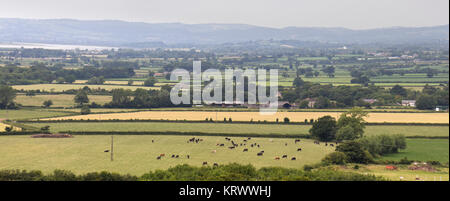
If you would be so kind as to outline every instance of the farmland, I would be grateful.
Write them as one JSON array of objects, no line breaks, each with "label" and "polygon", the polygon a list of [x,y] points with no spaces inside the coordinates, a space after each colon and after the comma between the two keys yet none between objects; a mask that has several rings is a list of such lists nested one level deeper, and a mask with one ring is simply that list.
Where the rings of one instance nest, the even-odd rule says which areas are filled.
[{"label": "farmland", "polygon": [[[49,125],[52,132],[73,131],[103,132],[110,131],[124,132],[128,131],[147,132],[159,132],[163,133],[168,132],[187,132],[196,133],[194,132],[217,134],[247,134],[250,136],[254,134],[296,135],[301,134],[308,134],[311,127],[310,125],[291,125],[279,124],[273,125],[261,124],[241,124],[235,123],[231,124],[215,123],[190,123],[156,122],[97,122],[86,123],[64,122],[59,122],[57,123],[27,123],[27,125],[39,128],[44,126]],[[449,131],[448,126],[413,126],[391,125],[384,125],[370,126],[370,125],[366,127],[365,135],[396,134],[402,134],[406,136],[449,137]]]},{"label": "farmland", "polygon": [[409,159],[423,161],[438,161],[442,163],[449,163],[449,140],[442,140],[420,139],[408,139],[407,142],[408,146],[405,150],[401,150],[400,153],[383,156],[383,159],[390,160],[399,160],[405,157]]},{"label": "farmland", "polygon": [[[114,161],[110,162],[110,153],[104,153],[110,146],[111,136],[75,136],[71,138],[59,139],[31,138],[27,136],[0,136],[0,153],[8,153],[0,158],[0,169],[25,169],[29,170],[38,169],[48,173],[56,169],[66,169],[78,173],[83,173],[102,170],[140,175],[154,169],[165,169],[180,164],[188,164],[201,167],[202,162],[225,164],[236,162],[242,164],[252,164],[257,167],[280,166],[294,168],[300,168],[304,165],[319,162],[322,157],[332,152],[333,148],[322,145],[316,145],[310,140],[303,140],[295,146],[293,139],[273,139],[272,143],[269,138],[253,138],[248,142],[260,144],[260,148],[252,148],[247,144],[248,152],[242,152],[243,146],[232,150],[226,147],[217,147],[217,143],[231,144],[222,137],[201,137],[204,141],[197,143],[186,143],[190,136],[136,136],[128,135],[124,136],[114,136]],[[275,156],[280,156],[287,154],[289,159],[274,160]],[[160,161],[155,158],[164,152],[167,156]],[[256,155],[261,149],[265,151],[263,156]],[[232,138],[237,142],[242,142],[243,138]],[[181,156],[177,159],[171,158],[172,154]],[[294,161],[290,160],[294,155],[298,159]],[[297,152],[298,147],[302,148],[302,152]],[[190,159],[186,159],[186,155],[190,155]],[[216,153],[211,152],[216,149]]]},{"label": "farmland", "polygon": [[60,92],[70,90],[77,90],[87,86],[88,87],[92,89],[101,89],[110,90],[114,89],[119,88],[134,90],[138,88],[149,89],[159,89],[159,87],[134,86],[110,85],[98,85],[76,84],[34,84],[32,85],[14,85],[13,88],[19,90],[38,90],[52,92]]},{"label": "farmland", "polygon": [[34,110],[27,109],[23,109],[21,110],[0,110],[0,119],[8,119],[12,120],[27,119],[41,118],[50,117],[61,116],[74,114],[70,112],[59,111],[55,111],[44,109],[32,109]]},{"label": "farmland", "polygon": [[[24,106],[38,106],[36,107],[42,106],[43,102],[48,100],[52,100],[53,104],[52,107],[74,107],[75,104],[73,100],[74,100],[75,95],[63,94],[57,94],[52,95],[39,95],[31,96],[21,95],[17,96],[17,103],[18,103]],[[91,95],[90,97],[89,95],[89,100],[98,104],[104,104],[109,102],[113,99],[112,98],[111,96]]]},{"label": "farmland", "polygon": [[[305,119],[315,119],[327,115],[337,118],[339,118],[340,113],[336,112],[278,112],[273,115],[262,115],[257,112],[195,112],[191,111],[187,112],[179,111],[145,111],[143,112],[124,113],[116,114],[104,114],[86,115],[70,116],[55,118],[50,118],[50,120],[57,120],[72,119],[77,120],[81,119],[85,120],[90,119],[104,120],[113,119],[125,120],[136,119],[171,120],[189,120],[200,121],[211,118],[214,120],[222,121],[225,117],[227,119],[232,118],[233,121],[266,121],[275,122],[278,117],[280,122],[284,120],[285,117],[289,118],[291,122],[304,122]],[[449,123],[449,113],[369,113],[369,115],[366,119],[367,122],[374,123],[381,123],[385,122],[396,123]]]}]

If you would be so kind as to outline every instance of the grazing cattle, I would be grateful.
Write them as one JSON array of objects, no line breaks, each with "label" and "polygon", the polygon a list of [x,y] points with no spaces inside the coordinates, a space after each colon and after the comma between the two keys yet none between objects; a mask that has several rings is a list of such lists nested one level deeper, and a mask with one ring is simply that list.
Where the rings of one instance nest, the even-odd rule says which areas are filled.
[{"label": "grazing cattle", "polygon": [[109,150],[105,150],[104,152],[109,152]]},{"label": "grazing cattle", "polygon": [[232,146],[227,148],[231,149],[234,149],[236,147]]},{"label": "grazing cattle", "polygon": [[287,144],[289,143],[285,143],[285,146],[289,145]]},{"label": "grazing cattle", "polygon": [[259,152],[258,154],[257,152],[257,156],[262,156],[263,154],[263,152]]},{"label": "grazing cattle", "polygon": [[173,158],[176,156],[174,155],[170,156]]},{"label": "grazing cattle", "polygon": [[258,143],[257,147],[259,148],[260,146]]},{"label": "grazing cattle", "polygon": [[328,143],[325,143],[325,146],[328,146]]},{"label": "grazing cattle", "polygon": [[202,165],[207,165],[208,163],[207,162],[203,162]]},{"label": "grazing cattle", "polygon": [[214,167],[218,167],[219,166],[218,163],[214,163],[213,165]]},{"label": "grazing cattle", "polygon": [[160,160],[161,158],[161,156],[159,156],[158,155],[157,160]]},{"label": "grazing cattle", "polygon": [[291,160],[296,160],[296,157],[292,157]]},{"label": "grazing cattle", "polygon": [[334,147],[334,144],[330,144],[331,147]]},{"label": "grazing cattle", "polygon": [[163,153],[164,154],[160,154],[160,157],[162,157],[166,155]]},{"label": "grazing cattle", "polygon": [[248,137],[248,140],[251,140],[251,137]]},{"label": "grazing cattle", "polygon": [[280,160],[280,157],[276,156],[278,157],[275,157],[275,160]]},{"label": "grazing cattle", "polygon": [[152,140],[152,143],[154,143],[154,140]]},{"label": "grazing cattle", "polygon": [[247,142],[248,141],[244,139],[243,142]]},{"label": "grazing cattle", "polygon": [[300,142],[300,141],[301,140],[297,139],[296,138],[295,143]]},{"label": "grazing cattle", "polygon": [[179,155],[176,155],[175,158],[179,158]]},{"label": "grazing cattle", "polygon": [[302,151],[302,149],[300,148],[298,148],[297,151]]},{"label": "grazing cattle", "polygon": [[283,155],[282,158],[287,158],[287,155]]},{"label": "grazing cattle", "polygon": [[187,159],[190,159],[190,155],[187,155]]},{"label": "grazing cattle", "polygon": [[264,153],[264,150],[262,150],[261,153]]},{"label": "grazing cattle", "polygon": [[251,147],[254,147],[253,143],[252,145],[251,143]]},{"label": "grazing cattle", "polygon": [[219,146],[224,146],[224,144],[220,144]]},{"label": "grazing cattle", "polygon": [[243,152],[248,152],[248,149],[244,149]]}]

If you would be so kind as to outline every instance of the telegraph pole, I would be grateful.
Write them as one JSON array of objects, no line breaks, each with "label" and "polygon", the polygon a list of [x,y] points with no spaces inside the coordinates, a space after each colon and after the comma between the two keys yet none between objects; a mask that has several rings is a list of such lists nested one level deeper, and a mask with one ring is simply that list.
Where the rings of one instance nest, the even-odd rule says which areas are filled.
[{"label": "telegraph pole", "polygon": [[113,161],[113,150],[114,152],[113,147],[113,143],[114,143],[113,139],[113,135],[111,135],[111,161]]}]

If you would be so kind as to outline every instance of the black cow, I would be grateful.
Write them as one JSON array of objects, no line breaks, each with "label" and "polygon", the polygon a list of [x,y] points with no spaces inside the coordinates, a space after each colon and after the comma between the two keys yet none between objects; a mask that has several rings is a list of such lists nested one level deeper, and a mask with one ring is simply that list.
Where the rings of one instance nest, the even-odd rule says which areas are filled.
[{"label": "black cow", "polygon": [[258,154],[257,152],[257,156],[262,156],[263,154],[263,152],[259,152]]},{"label": "black cow", "polygon": [[248,152],[248,149],[244,149],[243,152]]},{"label": "black cow", "polygon": [[218,163],[214,163],[213,165],[214,167],[218,167],[219,166]]},{"label": "black cow", "polygon": [[104,152],[109,152],[109,150],[105,150]]},{"label": "black cow", "polygon": [[296,157],[292,157],[291,160],[296,160]]},{"label": "black cow", "polygon": [[158,155],[157,160],[160,160],[161,158],[161,156],[159,156]]},{"label": "black cow", "polygon": [[302,151],[302,149],[300,148],[298,148],[297,151]]},{"label": "black cow", "polygon": [[297,139],[296,138],[295,143],[300,142],[300,141],[301,140]]},{"label": "black cow", "polygon": [[282,158],[287,158],[287,155],[283,155]]},{"label": "black cow", "polygon": [[202,166],[203,165],[207,165],[208,163],[207,162],[203,162]]}]

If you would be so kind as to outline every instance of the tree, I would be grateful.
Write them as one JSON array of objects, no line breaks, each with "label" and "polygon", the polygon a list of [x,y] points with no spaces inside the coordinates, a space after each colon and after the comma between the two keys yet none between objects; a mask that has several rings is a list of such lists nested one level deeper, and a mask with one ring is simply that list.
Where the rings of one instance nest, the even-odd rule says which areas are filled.
[{"label": "tree", "polygon": [[113,89],[112,92],[112,100],[111,104],[114,106],[119,107],[127,107],[131,104],[130,94],[132,92],[121,88],[119,89]]},{"label": "tree", "polygon": [[6,85],[0,85],[0,109],[4,109],[11,108],[15,107],[14,99],[16,98],[16,94],[15,90],[11,87]]},{"label": "tree", "polygon": [[395,85],[392,89],[391,87],[390,93],[393,95],[398,95],[404,97],[408,96],[407,95],[407,90],[403,87],[399,85]]},{"label": "tree", "polygon": [[13,131],[14,127],[12,126],[6,126],[5,129],[6,132],[9,132]]},{"label": "tree", "polygon": [[75,96],[74,98],[74,102],[80,106],[84,104],[89,103],[89,99],[86,91],[84,90],[79,90]]},{"label": "tree", "polygon": [[318,120],[314,122],[312,127],[309,131],[310,133],[313,137],[322,141],[331,141],[335,139],[336,131],[336,122],[335,118],[332,117],[327,115],[318,119]]},{"label": "tree", "polygon": [[69,75],[64,78],[66,82],[71,84],[72,83],[76,81],[76,77],[73,75]]},{"label": "tree", "polygon": [[322,96],[320,97],[319,97],[314,105],[315,108],[320,109],[329,108],[331,105],[330,100],[327,98]]},{"label": "tree", "polygon": [[153,86],[157,83],[157,79],[154,77],[149,77],[148,79],[144,81],[144,86]]},{"label": "tree", "polygon": [[296,77],[293,82],[293,86],[298,88],[299,87],[303,86],[304,85],[304,81],[299,77]]},{"label": "tree", "polygon": [[416,101],[416,108],[421,110],[425,110],[434,109],[436,107],[437,101],[435,97],[430,95],[424,94],[420,96],[419,96],[417,100]]},{"label": "tree", "polygon": [[52,105],[53,105],[53,104],[52,100],[47,100],[43,102],[43,107],[48,108]]},{"label": "tree", "polygon": [[347,161],[351,163],[358,163],[367,164],[371,162],[373,162],[373,158],[371,154],[366,150],[365,150],[363,146],[360,142],[354,141],[350,141],[342,143],[336,147],[336,151],[344,153],[347,157]]},{"label": "tree", "polygon": [[368,116],[368,113],[364,111],[360,108],[358,107],[354,107],[356,108],[353,108],[349,111],[342,114],[341,115],[337,123],[337,139],[341,141],[344,140],[351,140],[363,137],[365,126],[365,122],[364,118]]},{"label": "tree", "polygon": [[82,116],[83,115],[86,115],[91,113],[90,109],[88,105],[83,105],[80,112]]}]

